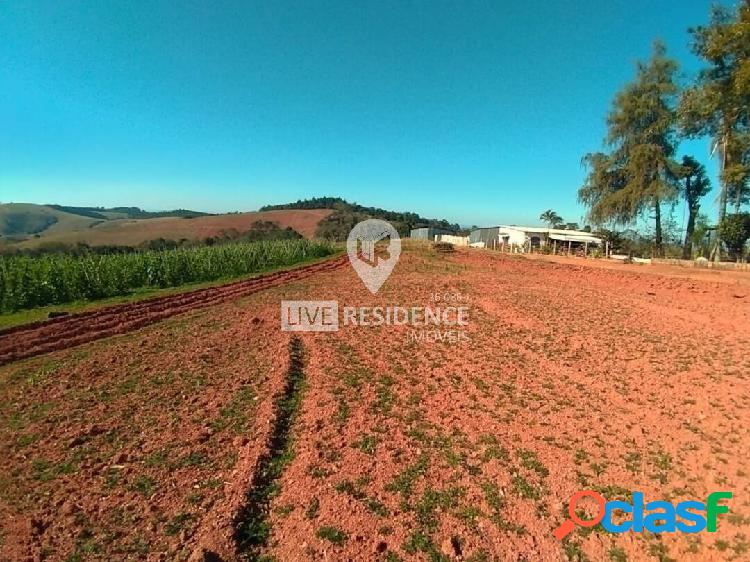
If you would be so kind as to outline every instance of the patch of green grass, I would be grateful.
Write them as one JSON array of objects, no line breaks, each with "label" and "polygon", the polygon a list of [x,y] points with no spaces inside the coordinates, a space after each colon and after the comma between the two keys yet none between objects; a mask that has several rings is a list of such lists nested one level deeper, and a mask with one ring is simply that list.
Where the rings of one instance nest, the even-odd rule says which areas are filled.
[{"label": "patch of green grass", "polygon": [[58,361],[45,361],[38,369],[29,374],[26,379],[26,383],[33,386],[39,385],[46,380],[49,376],[53,374],[59,369],[60,365]]},{"label": "patch of green grass", "polygon": [[333,416],[333,420],[338,426],[343,426],[349,418],[351,414],[351,409],[345,397],[340,390],[337,394],[337,408]]},{"label": "patch of green grass", "polygon": [[178,534],[187,527],[194,517],[191,513],[183,512],[175,515],[165,526],[165,534],[169,536],[173,536]]},{"label": "patch of green grass", "polygon": [[39,440],[40,436],[37,434],[26,434],[21,436],[17,439],[16,443],[19,448],[24,448],[30,445]]},{"label": "patch of green grass", "polygon": [[145,465],[148,467],[155,467],[164,466],[168,464],[168,460],[169,452],[165,449],[159,449],[148,456],[145,460]]},{"label": "patch of green grass", "polygon": [[341,380],[347,386],[351,388],[357,389],[361,388],[363,379],[368,378],[372,378],[372,373],[366,368],[359,367],[348,372],[342,376]]},{"label": "patch of green grass", "polygon": [[589,457],[589,453],[583,449],[578,449],[575,453],[574,458],[576,465],[579,465],[587,461]]},{"label": "patch of green grass", "polygon": [[109,468],[106,473],[105,478],[105,486],[107,489],[111,489],[118,485],[121,479],[121,470]]},{"label": "patch of green grass", "polygon": [[326,540],[336,545],[343,545],[348,539],[348,535],[343,531],[333,526],[322,526],[316,532],[316,536],[321,539]]},{"label": "patch of green grass", "polygon": [[659,452],[653,455],[652,461],[655,467],[663,471],[669,471],[672,466],[672,460],[670,455],[663,452]]},{"label": "patch of green grass", "polygon": [[630,502],[632,501],[632,491],[621,486],[615,485],[600,486],[592,485],[589,488],[599,493],[608,501],[615,500],[615,499]]},{"label": "patch of green grass", "polygon": [[21,412],[17,411],[11,413],[8,417],[8,427],[12,430],[16,431],[22,429],[25,425]]},{"label": "patch of green grass", "polygon": [[482,461],[488,461],[492,459],[498,459],[501,463],[506,464],[510,461],[510,456],[506,448],[502,446],[498,445],[488,445],[485,449],[482,455]]},{"label": "patch of green grass", "polygon": [[541,498],[541,494],[538,488],[527,481],[523,476],[518,475],[513,477],[512,481],[514,488],[520,497],[527,499],[537,500]]},{"label": "patch of green grass", "polygon": [[624,457],[626,469],[633,473],[639,472],[641,468],[641,460],[642,458],[640,453],[635,451],[629,451]]},{"label": "patch of green grass", "polygon": [[366,498],[364,501],[365,507],[371,512],[381,517],[387,517],[389,514],[389,510],[383,503],[378,500],[374,498]]},{"label": "patch of green grass", "polygon": [[221,431],[228,428],[235,434],[240,434],[244,433],[248,430],[249,414],[253,411],[255,403],[255,394],[252,388],[245,386],[234,393],[231,402],[226,406],[220,410],[218,418],[211,423],[211,427],[216,431]]},{"label": "patch of green grass", "polygon": [[465,505],[460,508],[455,514],[458,519],[462,520],[467,527],[474,530],[477,530],[477,520],[483,515],[481,510],[475,506]]},{"label": "patch of green grass", "polygon": [[627,555],[624,549],[617,547],[612,547],[608,553],[609,559],[615,562],[627,562]]},{"label": "patch of green grass", "polygon": [[40,458],[32,461],[32,472],[35,479],[41,482],[48,482],[63,474],[70,474],[75,471],[75,464],[72,462],[65,462],[54,464],[46,459]]},{"label": "patch of green grass", "polygon": [[294,504],[291,503],[278,506],[274,510],[277,515],[282,518],[288,516],[295,508]]},{"label": "patch of green grass", "polygon": [[445,490],[436,490],[428,488],[424,491],[422,495],[415,505],[415,509],[417,521],[422,528],[432,532],[436,531],[437,523],[437,510],[446,510],[458,506],[458,501],[464,494],[464,490],[460,488],[449,488]]},{"label": "patch of green grass", "polygon": [[730,548],[730,544],[728,541],[721,539],[719,539],[715,541],[714,546],[718,551],[723,552]]},{"label": "patch of green grass", "polygon": [[504,506],[504,501],[501,495],[499,487],[494,482],[484,481],[480,485],[484,494],[485,499],[493,511],[500,512]]},{"label": "patch of green grass", "polygon": [[739,555],[746,554],[750,549],[750,545],[746,538],[743,534],[737,534],[735,538],[732,549],[736,556],[741,556]]},{"label": "patch of green grass", "polygon": [[154,491],[156,486],[156,482],[153,478],[144,475],[140,475],[130,487],[131,490],[140,493],[142,496],[147,497],[151,496]]},{"label": "patch of green grass", "polygon": [[519,449],[516,454],[519,458],[522,466],[537,473],[540,477],[546,477],[549,473],[548,469],[544,466],[538,458],[535,452],[524,449]]},{"label": "patch of green grass", "polygon": [[209,460],[205,453],[198,451],[192,451],[177,461],[176,465],[177,467],[200,466],[204,466],[209,464]]},{"label": "patch of green grass", "polygon": [[138,535],[127,545],[125,547],[126,552],[128,552],[140,555],[141,558],[145,558],[150,551],[151,547],[150,543],[142,537],[143,536]]},{"label": "patch of green grass", "polygon": [[378,385],[376,391],[376,399],[373,405],[373,411],[380,414],[386,415],[390,413],[397,400],[392,388],[395,382],[393,378],[389,376],[381,376],[378,381]]},{"label": "patch of green grass", "polygon": [[204,494],[197,492],[193,492],[188,495],[186,499],[187,502],[192,505],[200,505],[205,498]]},{"label": "patch of green grass", "polygon": [[490,558],[489,554],[486,550],[480,549],[465,559],[468,562],[489,562]]},{"label": "patch of green grass", "polygon": [[305,511],[305,517],[308,519],[313,519],[317,517],[319,513],[320,506],[320,502],[317,497],[313,497],[310,503]]},{"label": "patch of green grass", "polygon": [[389,515],[388,510],[384,504],[375,498],[368,497],[365,491],[358,485],[349,480],[344,480],[336,484],[335,489],[340,492],[348,494],[362,503],[371,512],[382,517],[385,517]]},{"label": "patch of green grass", "polygon": [[449,562],[452,560],[440,551],[429,536],[421,531],[414,531],[407,539],[402,548],[409,554],[413,555],[419,552],[426,554],[430,562]]},{"label": "patch of green grass", "polygon": [[315,465],[311,465],[308,469],[309,474],[316,479],[323,479],[329,476],[330,472],[326,468]]},{"label": "patch of green grass", "polygon": [[470,379],[477,389],[483,393],[487,393],[489,391],[489,387],[486,382],[481,379],[477,377],[471,377]]},{"label": "patch of green grass", "polygon": [[129,394],[133,392],[138,388],[139,380],[136,376],[130,376],[125,378],[118,382],[114,390],[115,394],[120,396],[124,396]]},{"label": "patch of green grass", "polygon": [[657,558],[659,562],[678,562],[669,556],[668,553],[667,546],[657,540],[649,545],[649,554]]},{"label": "patch of green grass", "polygon": [[564,552],[568,561],[573,562],[590,562],[590,560],[581,549],[580,544],[574,541],[568,541],[563,545]]},{"label": "patch of green grass", "polygon": [[378,437],[371,435],[365,434],[357,441],[352,446],[361,450],[367,454],[372,455],[375,453],[377,445],[379,441]]},{"label": "patch of green grass", "polygon": [[[726,517],[728,523],[735,526],[742,526],[745,522],[745,518],[741,514],[737,513],[729,513]],[[750,523],[750,518],[748,518],[748,523]]]},{"label": "patch of green grass", "polygon": [[387,485],[386,490],[393,492],[397,492],[401,494],[404,501],[408,501],[412,494],[414,484],[419,477],[424,475],[429,465],[429,460],[426,454],[423,453],[414,464],[408,466]]},{"label": "patch of green grass", "polygon": [[591,469],[593,470],[597,477],[599,477],[605,472],[608,465],[608,463],[604,462],[600,462],[602,463],[591,463]]}]

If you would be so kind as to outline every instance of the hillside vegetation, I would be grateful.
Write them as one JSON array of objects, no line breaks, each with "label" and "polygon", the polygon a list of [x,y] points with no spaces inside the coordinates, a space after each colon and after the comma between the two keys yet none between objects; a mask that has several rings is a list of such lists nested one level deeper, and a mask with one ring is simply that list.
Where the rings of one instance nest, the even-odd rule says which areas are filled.
[{"label": "hillside vegetation", "polygon": [[461,229],[460,225],[450,223],[444,219],[430,219],[422,217],[418,213],[390,211],[375,207],[367,207],[336,197],[320,197],[302,200],[292,203],[277,205],[272,205],[261,207],[261,211],[320,209],[330,209],[334,211],[317,225],[316,236],[327,239],[336,240],[345,240],[353,226],[359,222],[368,218],[375,218],[391,222],[401,237],[408,236],[412,228],[427,227],[435,227],[457,232]]},{"label": "hillside vegetation", "polygon": [[92,219],[67,213],[48,206],[21,203],[0,204],[0,237],[12,240],[22,240],[30,236],[47,231],[52,232],[72,228],[85,228],[92,223]]},{"label": "hillside vegetation", "polygon": [[97,207],[69,207],[58,205],[13,204],[0,204],[0,245],[6,250],[18,250],[73,247],[81,244],[93,247],[136,247],[158,239],[179,242],[192,242],[215,238],[237,238],[253,229],[255,223],[276,223],[280,229],[290,229],[309,239],[314,236],[319,222],[333,212],[328,209],[238,213],[216,215],[184,210],[178,210],[153,213],[134,207],[101,208]]},{"label": "hillside vegetation", "polygon": [[48,207],[73,214],[104,220],[109,220],[115,218],[124,218],[139,219],[169,217],[192,218],[199,216],[208,216],[213,214],[209,213],[181,209],[152,212],[143,210],[138,207],[114,207],[110,208],[98,207],[79,207],[55,205],[48,205]]}]

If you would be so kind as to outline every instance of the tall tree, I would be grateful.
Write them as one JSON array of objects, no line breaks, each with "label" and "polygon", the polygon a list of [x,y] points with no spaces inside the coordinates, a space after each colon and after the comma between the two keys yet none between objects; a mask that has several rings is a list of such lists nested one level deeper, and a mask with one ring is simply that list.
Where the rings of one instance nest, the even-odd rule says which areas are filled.
[{"label": "tall tree", "polygon": [[683,259],[691,259],[692,255],[693,237],[696,218],[700,209],[700,199],[710,191],[711,185],[706,173],[705,167],[692,157],[687,155],[682,158],[680,173],[681,193],[686,202],[688,210],[688,219],[683,246]]},{"label": "tall tree", "polygon": [[646,211],[652,211],[655,224],[655,254],[663,257],[663,240],[661,210],[662,203],[673,200],[677,193],[677,172],[680,168],[673,159],[676,149],[676,102],[678,91],[675,77],[678,67],[675,61],[667,57],[664,45],[658,41],[654,43],[652,56],[647,63],[638,62],[636,79],[616,95],[612,109],[607,119],[608,131],[606,143],[611,152],[589,153],[582,161],[589,171],[585,183],[579,190],[579,200],[589,208],[589,217],[596,223],[610,222],[624,224],[632,223]]},{"label": "tall tree", "polygon": [[551,209],[549,209],[540,214],[539,219],[544,222],[548,224],[550,228],[554,228],[559,225],[563,223],[563,219],[558,213]]},{"label": "tall tree", "polygon": [[742,213],[728,214],[719,225],[718,232],[721,239],[727,246],[731,257],[739,262],[743,255],[745,244],[750,237],[750,213]]},{"label": "tall tree", "polygon": [[[733,204],[736,212],[747,199],[750,174],[750,0],[742,0],[735,14],[719,6],[712,7],[709,25],[689,29],[693,37],[692,51],[706,62],[708,66],[699,73],[696,83],[683,93],[679,106],[680,124],[684,134],[689,137],[711,136],[713,142],[712,151],[717,154],[720,166],[719,223],[723,221],[728,203]],[[719,259],[718,251],[714,256]]]}]

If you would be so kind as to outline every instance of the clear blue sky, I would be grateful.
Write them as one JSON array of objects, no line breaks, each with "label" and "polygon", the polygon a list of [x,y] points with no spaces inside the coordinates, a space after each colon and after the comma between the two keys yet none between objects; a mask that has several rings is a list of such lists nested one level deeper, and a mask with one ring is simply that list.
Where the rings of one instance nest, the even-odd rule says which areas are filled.
[{"label": "clear blue sky", "polygon": [[[1,3],[0,12],[0,200],[97,206],[132,205],[154,210],[179,207],[210,211],[254,210],[260,205],[334,194],[364,204],[446,218],[466,224],[535,223],[540,212],[551,207],[570,221],[582,218],[575,194],[582,180],[581,155],[601,147],[605,117],[615,92],[634,75],[634,60],[649,56],[652,39],[661,37],[689,77],[700,63],[689,53],[687,27],[708,21],[708,0],[630,0],[406,1],[192,2],[25,0]],[[706,141],[683,146],[704,162],[709,158]],[[703,208],[711,209],[712,193]]]}]

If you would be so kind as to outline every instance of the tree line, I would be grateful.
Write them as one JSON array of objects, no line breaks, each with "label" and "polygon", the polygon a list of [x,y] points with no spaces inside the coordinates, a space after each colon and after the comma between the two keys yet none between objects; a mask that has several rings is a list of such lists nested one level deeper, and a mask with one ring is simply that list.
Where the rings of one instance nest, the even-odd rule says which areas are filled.
[{"label": "tree line", "polygon": [[193,239],[181,238],[177,240],[160,237],[148,240],[136,245],[117,245],[113,244],[93,245],[80,241],[72,243],[57,241],[46,241],[32,247],[20,247],[16,245],[0,245],[0,258],[12,256],[38,257],[48,255],[68,255],[72,256],[126,254],[152,250],[157,251],[218,245],[235,242],[246,242],[292,240],[303,239],[302,235],[291,227],[282,227],[277,222],[257,220],[253,222],[248,230],[242,231],[232,228],[220,230],[217,234],[199,239]]},{"label": "tree line", "polygon": [[664,44],[656,40],[650,60],[637,63],[635,79],[617,93],[607,118],[607,131],[604,150],[587,154],[582,158],[588,174],[578,193],[579,200],[587,207],[589,219],[596,225],[628,225],[647,215],[654,222],[654,253],[658,258],[664,256],[663,206],[682,200],[686,203],[688,217],[682,251],[684,258],[690,258],[702,198],[712,189],[704,165],[691,156],[676,157],[680,140],[707,137],[711,139],[712,153],[717,155],[720,168],[716,243],[710,251],[716,261],[721,257],[721,240],[733,257],[740,259],[745,242],[750,236],[750,214],[742,211],[750,196],[750,0],[743,0],[734,11],[718,6],[713,6],[708,24],[689,29],[692,51],[705,65],[691,83],[683,87],[677,81],[678,63],[668,56]]},{"label": "tree line", "polygon": [[427,219],[416,213],[391,211],[375,207],[368,207],[349,202],[339,197],[315,197],[286,204],[262,206],[258,211],[266,211],[296,209],[331,209],[335,211],[320,222],[316,231],[316,237],[332,240],[345,240],[353,227],[359,222],[368,218],[376,218],[390,222],[402,237],[408,236],[413,228],[428,227],[438,228],[453,232],[461,231],[460,225],[456,223],[451,224],[446,219]]}]

